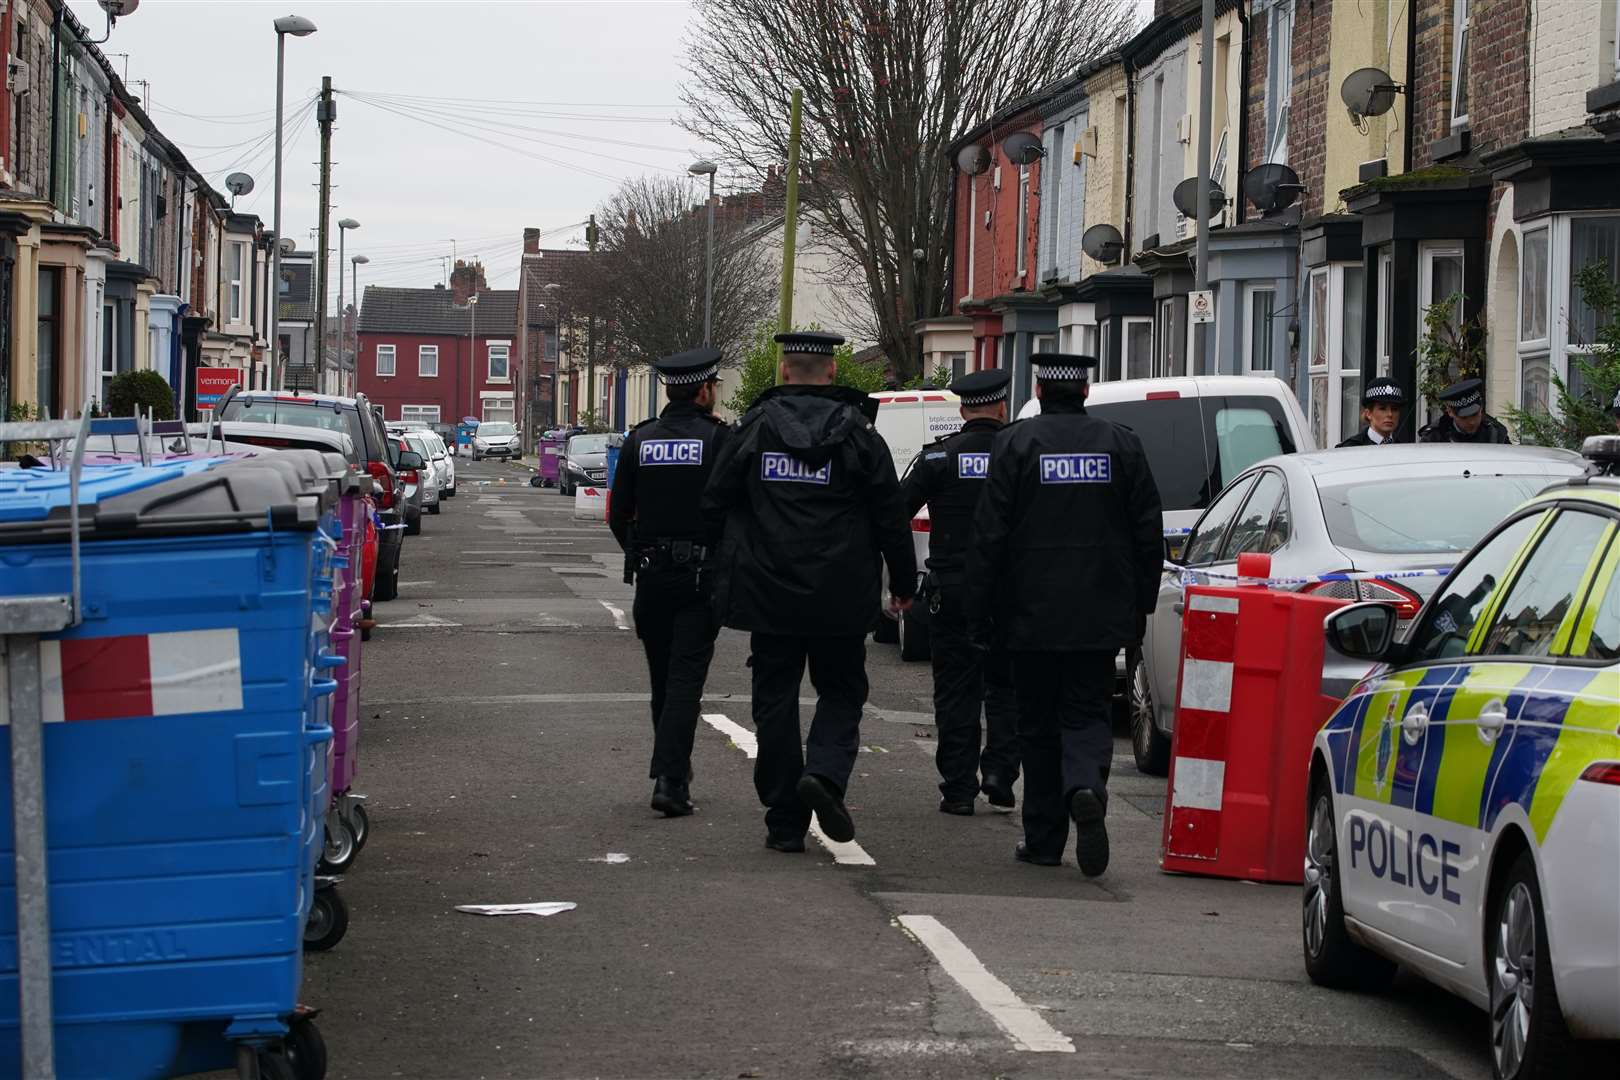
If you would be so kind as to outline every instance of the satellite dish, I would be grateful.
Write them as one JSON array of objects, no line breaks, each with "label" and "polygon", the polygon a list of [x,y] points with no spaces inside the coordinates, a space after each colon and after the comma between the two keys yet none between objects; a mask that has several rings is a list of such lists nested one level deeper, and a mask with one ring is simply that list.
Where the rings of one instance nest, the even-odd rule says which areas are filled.
[{"label": "satellite dish", "polygon": [[956,159],[957,168],[963,173],[970,176],[976,176],[982,174],[990,167],[990,152],[984,147],[976,144],[963,147],[958,153]]},{"label": "satellite dish", "polygon": [[140,0],[98,0],[99,6],[111,17],[116,19],[133,13],[139,5]]},{"label": "satellite dish", "polygon": [[296,249],[296,242],[290,237],[280,239],[279,244],[281,255],[291,255]]},{"label": "satellite dish", "polygon": [[225,184],[228,191],[234,196],[240,196],[250,193],[254,188],[254,181],[250,175],[242,172],[234,172],[226,177]]},{"label": "satellite dish", "polygon": [[1295,201],[1304,188],[1294,170],[1285,165],[1272,163],[1258,166],[1245,174],[1241,183],[1243,194],[1264,214],[1284,209]]},{"label": "satellite dish", "polygon": [[1105,223],[1092,226],[1084,232],[1081,242],[1083,251],[1090,257],[1105,264],[1112,264],[1118,261],[1123,251],[1124,245],[1123,237],[1117,228],[1110,224]]},{"label": "satellite dish", "polygon": [[1002,144],[1003,151],[1012,162],[1021,165],[1033,164],[1046,154],[1038,137],[1026,132],[1017,132],[1007,137]]},{"label": "satellite dish", "polygon": [[1187,218],[1202,221],[1207,221],[1217,216],[1225,209],[1226,195],[1218,184],[1211,182],[1209,193],[1209,203],[1203,216],[1196,213],[1198,177],[1190,177],[1179,183],[1174,190],[1172,198],[1176,209]]},{"label": "satellite dish", "polygon": [[1403,87],[1395,82],[1387,72],[1374,67],[1367,67],[1356,70],[1346,77],[1340,89],[1341,99],[1349,110],[1353,120],[1359,123],[1361,118],[1378,116],[1388,112],[1394,105],[1395,95],[1404,91]]}]

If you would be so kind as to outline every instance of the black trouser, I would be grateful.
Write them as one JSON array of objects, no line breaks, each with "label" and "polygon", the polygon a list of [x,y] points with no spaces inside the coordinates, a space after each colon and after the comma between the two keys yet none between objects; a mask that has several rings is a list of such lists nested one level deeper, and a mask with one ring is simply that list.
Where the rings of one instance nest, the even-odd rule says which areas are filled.
[{"label": "black trouser", "polygon": [[1023,821],[1027,850],[1038,855],[1060,855],[1067,844],[1070,822],[1068,800],[1077,789],[1091,789],[1106,803],[1106,787],[1113,751],[1110,705],[1115,674],[1115,652],[1018,652],[1012,658],[1019,711],[1019,739],[1024,771]]},{"label": "black trouser", "polygon": [[633,611],[637,632],[645,650],[650,676],[651,712],[655,736],[650,775],[686,782],[704,685],[713,654],[718,629],[706,589],[700,589],[694,572],[689,569],[649,569],[638,574]]},{"label": "black trouser", "polygon": [[[841,794],[845,791],[859,751],[859,722],[869,689],[865,669],[865,634],[845,636],[786,636],[756,632],[751,635],[753,715],[758,743],[755,777],[756,790],[766,809],[766,825],[772,833],[802,837],[810,826],[811,812],[798,796],[795,786],[806,772],[831,782]],[[819,698],[802,752],[798,698],[807,660],[810,678]]]},{"label": "black trouser", "polygon": [[[998,651],[987,654],[970,645],[960,583],[940,582],[930,598],[930,633],[936,727],[936,763],[941,779],[939,789],[947,801],[972,802],[980,790],[981,775],[994,775],[1010,787],[1019,776],[1018,711],[1006,655]],[[981,707],[985,720],[981,754]]]}]

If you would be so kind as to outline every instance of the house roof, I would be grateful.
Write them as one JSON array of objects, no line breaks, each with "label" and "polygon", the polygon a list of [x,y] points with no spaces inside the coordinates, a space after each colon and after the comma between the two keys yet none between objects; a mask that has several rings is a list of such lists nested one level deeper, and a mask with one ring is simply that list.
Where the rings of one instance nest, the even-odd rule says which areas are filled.
[{"label": "house roof", "polygon": [[[358,328],[360,332],[384,332],[450,336],[464,335],[471,329],[473,318],[467,305],[456,305],[451,291],[442,287],[424,288],[401,288],[366,286]],[[489,328],[483,336],[515,333],[517,329],[517,290],[484,290],[478,294],[476,325]]]},{"label": "house roof", "polygon": [[281,262],[281,269],[290,276],[287,291],[279,306],[278,318],[282,321],[295,322],[309,322],[315,319],[313,264],[309,258],[289,259],[284,257]]}]

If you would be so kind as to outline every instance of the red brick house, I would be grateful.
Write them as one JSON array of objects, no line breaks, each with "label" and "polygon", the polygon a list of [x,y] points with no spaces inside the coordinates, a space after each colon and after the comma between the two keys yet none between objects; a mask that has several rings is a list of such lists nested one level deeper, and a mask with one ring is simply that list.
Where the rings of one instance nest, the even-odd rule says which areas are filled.
[{"label": "red brick house", "polygon": [[419,420],[452,425],[468,415],[483,420],[517,422],[524,415],[515,331],[518,327],[516,290],[476,289],[475,282],[482,284],[482,266],[457,263],[450,288],[394,288],[367,286],[358,329],[357,387],[392,420]]}]

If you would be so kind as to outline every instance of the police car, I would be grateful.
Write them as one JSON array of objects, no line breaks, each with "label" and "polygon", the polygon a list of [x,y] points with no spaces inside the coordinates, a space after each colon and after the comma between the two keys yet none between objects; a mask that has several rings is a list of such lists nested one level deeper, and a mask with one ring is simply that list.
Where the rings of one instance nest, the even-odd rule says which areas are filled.
[{"label": "police car", "polygon": [[1314,743],[1307,820],[1303,929],[1304,964],[1312,981],[1336,988],[1380,989],[1401,964],[1488,1010],[1496,1076],[1509,1078],[1571,1075],[1581,1040],[1620,1038],[1620,436],[1587,440],[1593,475],[1556,484],[1516,510],[1462,560],[1399,642],[1393,606],[1369,603],[1348,606],[1327,619],[1328,663],[1376,661],[1320,732]]}]

